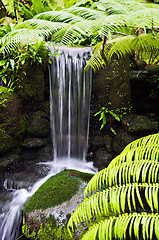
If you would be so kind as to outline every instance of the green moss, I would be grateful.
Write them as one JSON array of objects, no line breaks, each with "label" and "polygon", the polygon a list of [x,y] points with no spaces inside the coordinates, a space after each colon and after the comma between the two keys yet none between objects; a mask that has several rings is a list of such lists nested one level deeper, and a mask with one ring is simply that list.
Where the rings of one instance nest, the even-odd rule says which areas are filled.
[{"label": "green moss", "polygon": [[87,181],[93,176],[90,174],[81,173],[77,171],[73,170],[65,170],[53,176],[44,183],[35,193],[31,198],[26,205],[24,209],[24,212],[29,212],[33,211],[37,209],[45,209],[47,208],[56,206],[63,203],[64,202],[70,200],[73,196],[78,190],[80,186],[81,182],[80,179]]},{"label": "green moss", "polygon": [[11,89],[4,87],[0,86],[0,109],[3,109],[7,108],[8,104],[13,101],[13,100],[15,96],[12,89]]},{"label": "green moss", "polygon": [[57,226],[56,225],[56,220],[54,219],[48,219],[48,221],[46,225],[41,224],[40,228],[37,233],[33,231],[30,235],[29,228],[26,224],[23,224],[22,231],[22,232],[27,239],[42,240],[49,240],[53,239],[60,240],[70,240],[72,239],[69,234],[66,225],[65,227],[61,225]]}]

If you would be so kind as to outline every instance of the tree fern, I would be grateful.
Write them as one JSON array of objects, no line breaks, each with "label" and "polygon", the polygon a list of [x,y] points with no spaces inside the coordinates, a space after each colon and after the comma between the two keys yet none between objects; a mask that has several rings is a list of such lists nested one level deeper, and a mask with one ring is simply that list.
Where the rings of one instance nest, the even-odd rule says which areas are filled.
[{"label": "tree fern", "polygon": [[41,30],[36,32],[43,36],[47,37],[51,37],[53,34],[61,29],[66,28],[64,27],[70,26],[70,24],[57,22],[51,22],[46,20],[38,19],[32,19],[28,20],[24,22],[23,22],[15,27],[15,29],[27,28],[32,29],[30,28],[37,30]]},{"label": "tree fern", "polygon": [[74,14],[67,12],[63,10],[64,11],[60,10],[62,11],[50,11],[41,13],[35,16],[34,19],[39,19],[48,20],[52,22],[61,22],[75,24],[73,23],[79,22],[84,20],[84,18],[77,16]]},{"label": "tree fern", "polygon": [[159,22],[159,9],[149,8],[144,8],[144,9],[134,12],[129,15],[129,22],[131,26],[138,28],[153,28],[153,26],[157,26]]},{"label": "tree fern", "polygon": [[69,12],[88,20],[98,20],[98,19],[106,16],[106,15],[103,11],[99,11],[88,8],[82,7],[70,7],[72,8],[65,9],[65,11]]},{"label": "tree fern", "polygon": [[123,151],[123,152],[126,151],[127,151],[140,146],[145,146],[153,144],[159,144],[159,134],[157,133],[158,134],[149,135],[145,137],[140,138],[128,144]]},{"label": "tree fern", "polygon": [[84,200],[72,214],[68,224],[68,228],[71,235],[74,233],[75,229],[82,225],[85,221],[88,227],[88,231],[83,235],[82,239],[129,239],[152,239],[153,236],[159,239],[159,232],[157,228],[159,221],[159,201],[158,203],[159,195],[159,157],[158,138],[159,134],[153,134],[155,135],[150,135],[137,140],[129,144],[120,155],[114,158],[107,168],[102,170],[93,177],[88,184],[85,190],[84,196]]},{"label": "tree fern", "polygon": [[25,45],[27,45],[32,44],[38,41],[42,41],[43,39],[37,31],[33,29],[29,29],[23,28],[25,29],[20,29],[14,30],[3,37],[0,41],[0,42],[2,46],[0,50],[5,55],[10,55],[16,49],[21,47],[21,48]]},{"label": "tree fern", "polygon": [[[127,55],[132,56],[134,55],[137,50],[140,52],[140,55],[145,55],[147,59],[151,59],[152,54],[158,54],[159,50],[159,33],[154,36],[151,34],[141,34],[143,35],[135,36],[128,36],[116,38],[110,41],[107,41],[104,51],[105,58],[109,61],[111,61],[111,60],[114,55],[118,56],[118,58],[121,58]],[[103,60],[101,62],[102,56],[101,57],[102,42],[101,45],[98,44],[97,46],[101,46],[100,50],[98,47],[98,51],[99,52],[95,51],[88,63],[95,71],[98,70],[103,67]],[[96,63],[98,66],[97,70],[96,68]]]}]

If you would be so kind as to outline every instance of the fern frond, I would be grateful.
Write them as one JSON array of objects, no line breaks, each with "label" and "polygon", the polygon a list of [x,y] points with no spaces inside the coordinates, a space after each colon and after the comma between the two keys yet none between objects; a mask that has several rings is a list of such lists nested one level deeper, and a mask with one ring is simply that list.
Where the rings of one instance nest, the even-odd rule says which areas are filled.
[{"label": "fern frond", "polygon": [[82,22],[79,22],[63,29],[53,35],[52,38],[53,41],[57,42],[61,41],[62,44],[71,45],[79,45],[83,42],[86,41],[90,41],[91,44],[91,39],[95,37],[94,36],[96,31],[96,26],[95,21],[86,20]]},{"label": "fern frond", "polygon": [[103,217],[118,216],[124,213],[134,212],[134,211],[138,212],[142,212],[146,210],[151,210],[152,213],[158,213],[158,205],[159,185],[158,183],[154,184],[140,183],[142,184],[135,183],[131,184],[128,184],[120,186],[114,186],[100,192],[96,192],[96,194],[91,196],[90,198],[86,198],[73,213],[71,216],[71,223],[68,222],[68,226],[73,229],[74,224],[76,227],[84,221],[88,224],[94,217],[97,219]]},{"label": "fern frond", "polygon": [[84,20],[84,18],[77,16],[74,14],[67,12],[63,10],[59,11],[50,11],[41,13],[35,16],[34,19],[40,19],[47,20],[53,22],[61,22],[75,24],[73,23],[79,22]]},{"label": "fern frond", "polygon": [[124,240],[129,239],[137,239],[137,240],[141,239],[141,234],[143,237],[143,239],[153,239],[153,234],[158,240],[159,238],[159,233],[158,229],[159,219],[159,215],[157,214],[135,213],[131,214],[125,214],[121,215],[118,217],[112,217],[103,221],[98,222],[93,225],[86,233],[82,238],[82,240],[95,239],[105,240],[110,239],[108,240],[115,239],[120,239]]},{"label": "fern frond", "polygon": [[90,66],[94,71],[95,72],[99,70],[105,66],[105,62],[102,57],[100,53],[102,48],[103,42],[99,42],[98,45],[97,43],[93,49],[93,53],[86,66],[86,68]]},{"label": "fern frond", "polygon": [[35,42],[44,40],[44,38],[39,35],[38,31],[31,29],[27,29],[23,28],[25,29],[20,29],[14,30],[11,32],[5,35],[1,40],[2,47],[1,48],[1,52],[4,54],[10,54],[18,48],[24,46],[22,45],[27,45],[35,43]]},{"label": "fern frond", "polygon": [[124,184],[139,183],[158,183],[159,179],[159,162],[150,161],[142,160],[143,161],[130,162],[126,162],[122,163],[119,165],[112,168],[108,169],[107,168],[100,171],[92,177],[92,178],[87,185],[84,192],[84,198],[88,197],[98,191],[101,191],[108,188],[116,185],[121,186]]},{"label": "fern frond", "polygon": [[104,12],[104,10],[110,14],[128,14],[133,11],[137,11],[144,8],[145,7],[143,3],[134,1],[135,0],[129,0],[125,1],[121,0],[118,0],[118,2],[113,0],[101,0],[100,2],[94,3],[93,7],[97,8],[98,9],[102,9]]},{"label": "fern frond", "polygon": [[142,8],[144,9],[131,13],[129,16],[129,22],[131,26],[138,28],[152,28],[154,26],[158,26],[159,20],[159,9],[149,8]]},{"label": "fern frond", "polygon": [[46,20],[38,19],[31,19],[17,25],[15,28],[16,29],[26,28],[38,30],[39,35],[41,35],[45,37],[51,37],[54,33],[59,31],[60,30],[69,26],[70,26],[70,24],[57,22],[51,22]]},{"label": "fern frond", "polygon": [[[117,55],[119,59],[127,55],[134,55],[137,50],[141,53],[147,54],[147,56],[151,56],[152,52],[153,53],[159,52],[159,33],[154,36],[150,34],[143,34],[139,36],[127,36],[114,39],[110,41],[107,41],[107,43],[105,47],[104,54],[107,60],[110,61],[114,55]],[[91,65],[95,70],[96,72],[96,63],[98,67],[97,70],[103,66],[103,60],[101,56],[101,51],[97,51],[95,55],[95,59],[93,55],[91,60],[90,61]],[[112,26],[108,26],[109,29]],[[104,29],[101,31],[105,31]]]},{"label": "fern frond", "polygon": [[132,149],[137,147],[150,145],[153,144],[155,145],[159,144],[159,133],[155,134],[153,134],[139,138],[140,139],[135,140],[127,145],[122,152],[124,152]]},{"label": "fern frond", "polygon": [[107,16],[103,18],[98,20],[101,24],[101,28],[100,30],[102,35],[106,35],[107,36],[109,31],[120,31],[118,30],[122,28],[120,27],[124,27],[128,25],[126,16],[121,14],[117,14],[119,15],[113,15]]},{"label": "fern frond", "polygon": [[142,146],[137,147],[132,149],[128,151],[124,151],[119,155],[112,160],[108,166],[108,168],[110,168],[114,166],[122,163],[123,162],[127,162],[143,160],[150,160],[158,162],[159,160],[159,146],[155,144],[151,144],[153,145],[148,145],[144,147]]},{"label": "fern frond", "polygon": [[85,19],[90,20],[98,20],[99,18],[103,18],[103,17],[107,15],[104,12],[95,10],[89,8],[83,7],[73,7],[75,6],[72,7],[64,10],[70,13],[72,13]]}]

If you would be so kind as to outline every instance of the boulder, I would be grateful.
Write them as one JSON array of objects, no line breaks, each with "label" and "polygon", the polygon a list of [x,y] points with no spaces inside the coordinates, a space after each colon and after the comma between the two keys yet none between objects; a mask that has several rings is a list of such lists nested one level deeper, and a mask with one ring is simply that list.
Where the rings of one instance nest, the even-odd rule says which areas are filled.
[{"label": "boulder", "polygon": [[84,173],[73,170],[65,170],[48,179],[35,193],[30,199],[26,205],[24,209],[23,216],[23,225],[22,229],[25,236],[31,239],[35,239],[35,236],[40,237],[37,239],[43,239],[47,240],[54,239],[71,239],[67,232],[66,225],[71,213],[76,209],[83,199],[83,192],[88,182],[92,176],[92,174]]}]

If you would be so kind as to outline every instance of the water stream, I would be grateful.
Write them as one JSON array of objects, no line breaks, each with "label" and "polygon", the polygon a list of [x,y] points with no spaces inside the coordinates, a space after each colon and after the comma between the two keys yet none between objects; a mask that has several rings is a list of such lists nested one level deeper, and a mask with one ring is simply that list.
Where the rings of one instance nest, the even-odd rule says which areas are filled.
[{"label": "water stream", "polygon": [[[85,159],[86,157],[89,126],[89,112],[90,106],[91,84],[92,75],[91,70],[83,71],[91,54],[91,48],[69,48],[63,47],[56,50],[58,54],[58,57],[51,57],[52,65],[49,66],[50,96],[50,120],[52,132],[52,138],[54,154],[53,162],[46,162],[38,164],[38,166],[34,166],[34,170],[27,176],[25,174],[27,170],[12,175],[10,174],[6,175],[6,179],[4,183],[4,188],[0,195],[0,240],[14,240],[18,237],[22,210],[28,200],[41,185],[50,177],[66,168],[79,170],[85,172],[94,172],[93,165],[92,163],[87,163]],[[49,50],[53,55],[55,50],[53,46],[48,46]],[[38,167],[43,169],[43,171],[37,171]]]}]

